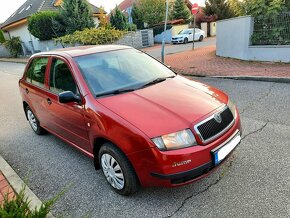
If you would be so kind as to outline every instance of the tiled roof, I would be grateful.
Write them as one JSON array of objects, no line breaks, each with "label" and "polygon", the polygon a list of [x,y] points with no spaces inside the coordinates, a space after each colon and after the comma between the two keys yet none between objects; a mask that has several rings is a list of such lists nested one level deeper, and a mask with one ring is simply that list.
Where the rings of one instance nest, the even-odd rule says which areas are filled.
[{"label": "tiled roof", "polygon": [[[28,0],[12,14],[0,27],[1,28],[2,28],[18,21],[26,18],[30,16],[35,13],[42,11],[57,11],[58,9],[59,8],[54,6],[55,0]],[[100,9],[94,5],[93,5],[89,3],[91,7],[93,13],[100,13]]]}]

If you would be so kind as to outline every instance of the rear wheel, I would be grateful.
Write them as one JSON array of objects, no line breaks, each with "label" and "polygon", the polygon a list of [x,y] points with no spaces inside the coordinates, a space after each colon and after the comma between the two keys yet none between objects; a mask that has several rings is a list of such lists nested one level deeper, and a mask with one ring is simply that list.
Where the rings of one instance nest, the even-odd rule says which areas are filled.
[{"label": "rear wheel", "polygon": [[203,41],[204,38],[202,34],[199,39],[200,42]]},{"label": "rear wheel", "polygon": [[37,135],[42,135],[46,132],[40,125],[39,121],[28,105],[26,108],[26,112],[27,118],[32,129]]},{"label": "rear wheel", "polygon": [[184,44],[187,44],[188,42],[188,38],[185,38],[184,40]]},{"label": "rear wheel", "polygon": [[111,143],[106,143],[100,148],[99,155],[99,162],[104,175],[107,181],[113,190],[119,194],[128,196],[134,193],[138,190],[138,181],[137,176],[131,164],[127,158],[116,146]]}]

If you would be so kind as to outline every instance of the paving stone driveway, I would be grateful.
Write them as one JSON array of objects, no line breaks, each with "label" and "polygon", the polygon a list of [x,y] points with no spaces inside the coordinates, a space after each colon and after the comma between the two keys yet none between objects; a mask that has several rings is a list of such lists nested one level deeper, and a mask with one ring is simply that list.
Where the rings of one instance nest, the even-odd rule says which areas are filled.
[{"label": "paving stone driveway", "polygon": [[261,62],[257,62],[243,61],[232,59],[219,57],[215,56],[216,46],[206,46],[208,47],[199,48],[193,51],[188,51],[165,56],[165,63],[169,65],[179,73],[192,75],[207,76],[254,76],[277,77],[285,77],[290,78],[290,64],[277,63]]}]

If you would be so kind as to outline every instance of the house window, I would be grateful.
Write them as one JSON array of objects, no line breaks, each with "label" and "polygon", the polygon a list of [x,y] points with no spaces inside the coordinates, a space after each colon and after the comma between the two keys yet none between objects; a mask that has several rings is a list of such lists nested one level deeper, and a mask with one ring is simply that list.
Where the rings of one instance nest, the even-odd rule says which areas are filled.
[{"label": "house window", "polygon": [[30,4],[26,9],[26,11],[30,9],[32,6],[32,4]]},{"label": "house window", "polygon": [[19,12],[20,15],[25,9],[26,8],[22,8]]}]

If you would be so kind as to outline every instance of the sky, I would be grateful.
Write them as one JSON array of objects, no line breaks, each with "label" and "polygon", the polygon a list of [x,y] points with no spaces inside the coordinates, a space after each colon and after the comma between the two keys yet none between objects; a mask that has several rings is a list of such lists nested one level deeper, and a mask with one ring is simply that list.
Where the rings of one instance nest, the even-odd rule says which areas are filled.
[{"label": "sky", "polygon": [[[26,0],[10,0],[8,1],[4,1],[1,6],[0,9],[0,23],[4,22],[7,18],[13,14]],[[116,4],[118,4],[123,1],[121,0],[90,0],[88,1],[97,6],[103,6],[107,12],[110,12],[111,9],[115,8]],[[198,5],[202,5],[204,4],[204,0],[191,0],[191,2],[196,3],[200,4]]]}]

